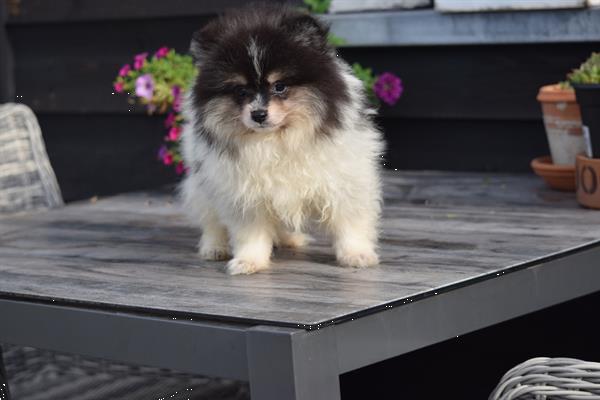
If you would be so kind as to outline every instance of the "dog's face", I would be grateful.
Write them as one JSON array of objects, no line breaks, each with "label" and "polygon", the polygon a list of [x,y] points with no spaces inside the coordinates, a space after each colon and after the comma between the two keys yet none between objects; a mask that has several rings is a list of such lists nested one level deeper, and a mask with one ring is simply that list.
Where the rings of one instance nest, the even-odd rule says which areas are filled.
[{"label": "dog's face", "polygon": [[268,72],[267,76],[262,76],[259,69],[249,77],[240,74],[231,76],[227,81],[226,94],[220,99],[214,101],[219,103],[219,107],[226,109],[232,115],[237,115],[242,124],[251,131],[276,131],[291,123],[296,114],[308,112],[304,91],[298,86],[292,86],[289,78],[277,71]]},{"label": "dog's face", "polygon": [[213,135],[245,135],[255,133],[278,133],[294,127],[302,126],[314,131],[325,131],[339,122],[340,103],[347,99],[347,90],[335,62],[335,53],[327,42],[327,29],[313,17],[289,8],[256,6],[228,14],[210,23],[194,35],[191,50],[200,71],[194,90],[195,106],[201,110],[205,123],[211,130]]}]

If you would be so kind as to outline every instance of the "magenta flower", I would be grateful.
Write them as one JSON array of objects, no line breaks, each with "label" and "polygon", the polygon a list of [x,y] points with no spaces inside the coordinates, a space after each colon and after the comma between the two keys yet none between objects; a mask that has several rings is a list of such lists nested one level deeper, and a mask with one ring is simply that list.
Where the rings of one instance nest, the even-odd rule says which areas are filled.
[{"label": "magenta flower", "polygon": [[122,82],[115,82],[113,85],[114,90],[118,93],[122,93],[124,89],[124,83]]},{"label": "magenta flower", "polygon": [[172,157],[171,153],[167,153],[163,158],[162,162],[163,160],[164,165],[172,165],[173,163],[173,155]]},{"label": "magenta flower", "polygon": [[182,91],[180,87],[175,85],[172,89],[173,101],[173,103],[172,107],[174,111],[179,112],[181,111]]},{"label": "magenta flower", "polygon": [[137,70],[141,69],[146,61],[148,54],[146,51],[145,53],[141,53],[135,56],[134,59],[134,69]]},{"label": "magenta flower", "polygon": [[151,74],[146,74],[139,76],[136,80],[136,85],[135,92],[138,97],[142,97],[149,101],[151,100],[153,96],[154,86],[154,82]]},{"label": "magenta flower", "polygon": [[159,48],[155,54],[154,56],[158,59],[158,58],[162,58],[166,56],[170,50],[168,47],[164,46],[160,48]]},{"label": "magenta flower", "polygon": [[164,145],[162,145],[159,150],[158,153],[158,159],[162,161],[163,159],[164,161],[165,156],[169,153],[167,147]]},{"label": "magenta flower", "polygon": [[181,162],[177,163],[175,170],[178,176],[184,173],[186,169],[183,163],[183,162],[179,161]]},{"label": "magenta flower", "polygon": [[165,120],[165,127],[168,128],[172,127],[174,125],[176,118],[176,114],[174,113],[169,113],[169,114]]},{"label": "magenta flower", "polygon": [[170,128],[167,139],[171,141],[176,141],[179,139],[181,131],[181,128],[176,126],[174,126]]},{"label": "magenta flower", "polygon": [[377,79],[373,87],[375,94],[383,101],[390,106],[395,104],[401,96],[404,90],[401,79],[392,73],[387,72],[380,75]]},{"label": "magenta flower", "polygon": [[131,68],[129,64],[125,64],[127,65],[122,66],[120,70],[118,75],[122,77],[126,76],[129,72],[130,72]]}]

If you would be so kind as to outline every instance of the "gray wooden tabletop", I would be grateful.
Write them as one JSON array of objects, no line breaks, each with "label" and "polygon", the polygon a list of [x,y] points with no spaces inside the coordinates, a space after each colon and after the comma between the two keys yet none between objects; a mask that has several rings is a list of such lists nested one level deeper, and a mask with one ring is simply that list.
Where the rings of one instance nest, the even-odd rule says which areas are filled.
[{"label": "gray wooden tabletop", "polygon": [[447,290],[541,261],[578,248],[600,245],[600,212],[579,208],[572,193],[551,192],[533,175],[506,175],[428,172],[392,172],[385,175],[385,205],[380,252],[382,265],[372,269],[345,269],[337,266],[328,240],[318,235],[310,246],[299,251],[275,250],[272,269],[250,276],[227,276],[222,269],[225,263],[200,261],[195,253],[199,232],[187,224],[170,192],[141,192],[71,204],[61,209],[2,217],[0,221],[0,296],[111,309],[123,309],[182,318],[253,322],[308,328],[349,319],[421,296]]}]

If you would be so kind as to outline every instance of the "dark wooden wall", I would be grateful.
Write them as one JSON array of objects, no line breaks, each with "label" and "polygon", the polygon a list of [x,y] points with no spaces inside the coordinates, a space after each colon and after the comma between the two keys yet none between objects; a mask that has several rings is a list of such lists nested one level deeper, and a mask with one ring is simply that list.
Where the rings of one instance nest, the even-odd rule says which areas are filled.
[{"label": "dark wooden wall", "polygon": [[8,10],[7,5],[4,0],[0,0],[0,103],[7,102],[14,98],[14,87],[13,66],[13,62],[11,49],[6,32],[5,27],[6,20],[8,16]]},{"label": "dark wooden wall", "polygon": [[[191,34],[223,7],[237,4],[239,0],[197,2],[186,0],[167,2],[134,0],[123,1],[65,0],[47,1],[21,0],[18,15],[10,16],[8,34],[15,53],[17,99],[31,106],[38,115],[45,136],[50,157],[67,200],[154,186],[174,181],[174,175],[155,161],[155,152],[164,134],[160,117],[146,118],[143,110],[129,107],[124,97],[112,94],[111,83],[119,67],[137,53],[167,45],[186,52]],[[539,86],[563,79],[566,72],[599,46],[595,43],[567,44],[419,47],[346,48],[339,50],[344,58],[374,67],[375,72],[394,71],[405,81],[405,95],[395,108],[383,107],[379,123],[384,128],[388,144],[387,166],[394,168],[493,171],[529,171],[529,161],[535,156],[548,153],[539,107],[535,99]]]}]

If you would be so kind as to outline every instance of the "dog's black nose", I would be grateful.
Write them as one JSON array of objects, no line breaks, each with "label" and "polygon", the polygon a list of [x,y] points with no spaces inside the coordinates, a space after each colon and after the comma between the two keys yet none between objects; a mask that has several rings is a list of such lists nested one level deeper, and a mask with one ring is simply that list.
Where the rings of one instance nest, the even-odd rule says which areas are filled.
[{"label": "dog's black nose", "polygon": [[267,110],[263,109],[261,109],[257,110],[251,111],[251,116],[252,120],[258,123],[261,123],[265,121],[267,117]]}]

